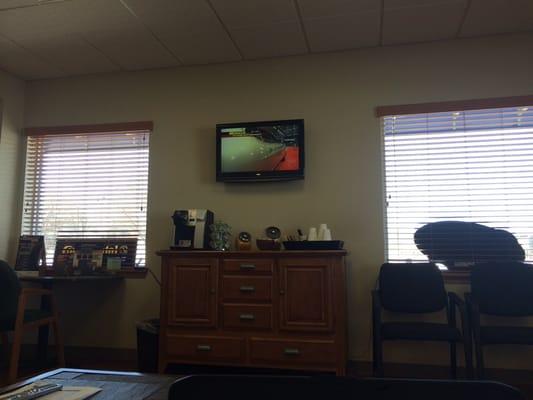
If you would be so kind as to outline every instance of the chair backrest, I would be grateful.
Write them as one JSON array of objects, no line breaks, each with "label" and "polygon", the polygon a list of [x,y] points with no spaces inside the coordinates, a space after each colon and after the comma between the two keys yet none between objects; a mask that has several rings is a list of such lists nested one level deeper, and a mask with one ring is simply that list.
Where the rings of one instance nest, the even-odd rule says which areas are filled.
[{"label": "chair backrest", "polygon": [[317,377],[269,376],[243,376],[235,375],[229,376],[205,375],[183,377],[174,382],[169,391],[168,400],[179,400],[193,398],[197,400],[209,400],[219,397],[226,397],[235,400],[248,400],[252,398],[260,400],[292,400],[297,399],[316,400],[333,399],[338,400],[349,399],[396,400],[400,399],[423,400],[471,400],[477,398],[485,400],[521,400],[525,398],[521,392],[514,388],[500,383],[490,382],[433,380],[383,379],[359,379],[321,376]]},{"label": "chair backrest", "polygon": [[0,260],[0,320],[14,320],[16,316],[18,304],[18,300],[21,290],[21,286],[15,271],[9,266],[7,262]]},{"label": "chair backrest", "polygon": [[517,262],[509,262],[507,263],[493,263],[477,264],[472,268],[471,279],[471,287],[472,297],[478,305],[480,313],[505,316],[533,316],[533,265]]},{"label": "chair backrest", "polygon": [[424,313],[440,311],[446,307],[447,303],[447,296],[441,272],[435,264],[429,263],[387,263],[382,265],[379,276],[379,287],[381,303],[383,308],[390,311],[406,313]]}]

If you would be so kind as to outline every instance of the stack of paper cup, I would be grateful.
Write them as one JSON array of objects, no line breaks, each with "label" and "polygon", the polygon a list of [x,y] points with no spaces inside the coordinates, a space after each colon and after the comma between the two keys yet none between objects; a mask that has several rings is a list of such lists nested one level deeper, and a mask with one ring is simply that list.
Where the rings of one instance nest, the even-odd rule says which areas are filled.
[{"label": "stack of paper cup", "polygon": [[308,236],[307,239],[309,241],[314,241],[318,240],[317,236],[317,232],[316,227],[311,227],[309,230]]},{"label": "stack of paper cup", "polygon": [[327,224],[320,224],[319,227],[318,236],[318,240],[327,240],[325,239],[324,238],[325,234],[328,228],[327,229]]},{"label": "stack of paper cup", "polygon": [[331,230],[330,229],[326,229],[322,240],[324,240],[328,241],[332,240]]}]

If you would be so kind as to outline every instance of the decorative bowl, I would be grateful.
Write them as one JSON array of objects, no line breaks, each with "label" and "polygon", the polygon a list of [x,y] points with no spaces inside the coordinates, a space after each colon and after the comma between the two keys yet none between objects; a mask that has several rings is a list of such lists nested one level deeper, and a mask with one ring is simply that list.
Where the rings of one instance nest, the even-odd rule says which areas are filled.
[{"label": "decorative bowl", "polygon": [[259,250],[280,250],[281,248],[281,242],[277,240],[267,239],[256,239],[256,245]]}]

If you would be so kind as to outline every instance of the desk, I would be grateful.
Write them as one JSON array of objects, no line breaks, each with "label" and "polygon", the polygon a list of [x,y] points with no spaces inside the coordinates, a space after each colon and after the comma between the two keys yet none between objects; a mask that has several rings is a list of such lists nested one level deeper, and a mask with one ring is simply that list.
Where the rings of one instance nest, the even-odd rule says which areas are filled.
[{"label": "desk", "polygon": [[0,395],[34,382],[42,380],[53,383],[57,383],[67,386],[82,386],[101,387],[103,390],[91,398],[91,400],[134,400],[138,399],[155,400],[167,400],[170,386],[177,378],[177,376],[156,375],[124,372],[74,369],[63,368],[44,373],[5,388],[0,388]]},{"label": "desk", "polygon": [[[29,283],[40,284],[43,288],[52,290],[55,283],[73,283],[90,282],[113,281],[120,281],[124,279],[124,277],[119,275],[89,275],[85,276],[25,276],[19,277],[20,281]],[[38,359],[42,366],[46,364],[48,340],[49,334],[49,326],[46,325],[39,328],[38,339]],[[51,307],[50,298],[47,296],[41,296],[40,310],[45,311],[50,311]]]}]

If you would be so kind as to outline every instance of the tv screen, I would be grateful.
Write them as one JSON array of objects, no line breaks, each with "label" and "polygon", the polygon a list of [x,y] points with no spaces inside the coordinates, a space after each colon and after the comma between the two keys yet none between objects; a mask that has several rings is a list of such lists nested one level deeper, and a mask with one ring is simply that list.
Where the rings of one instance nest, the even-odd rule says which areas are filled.
[{"label": "tv screen", "polygon": [[300,120],[267,121],[226,124],[220,124],[216,125],[217,137],[217,181],[246,181],[283,180],[304,179],[304,121]]}]

